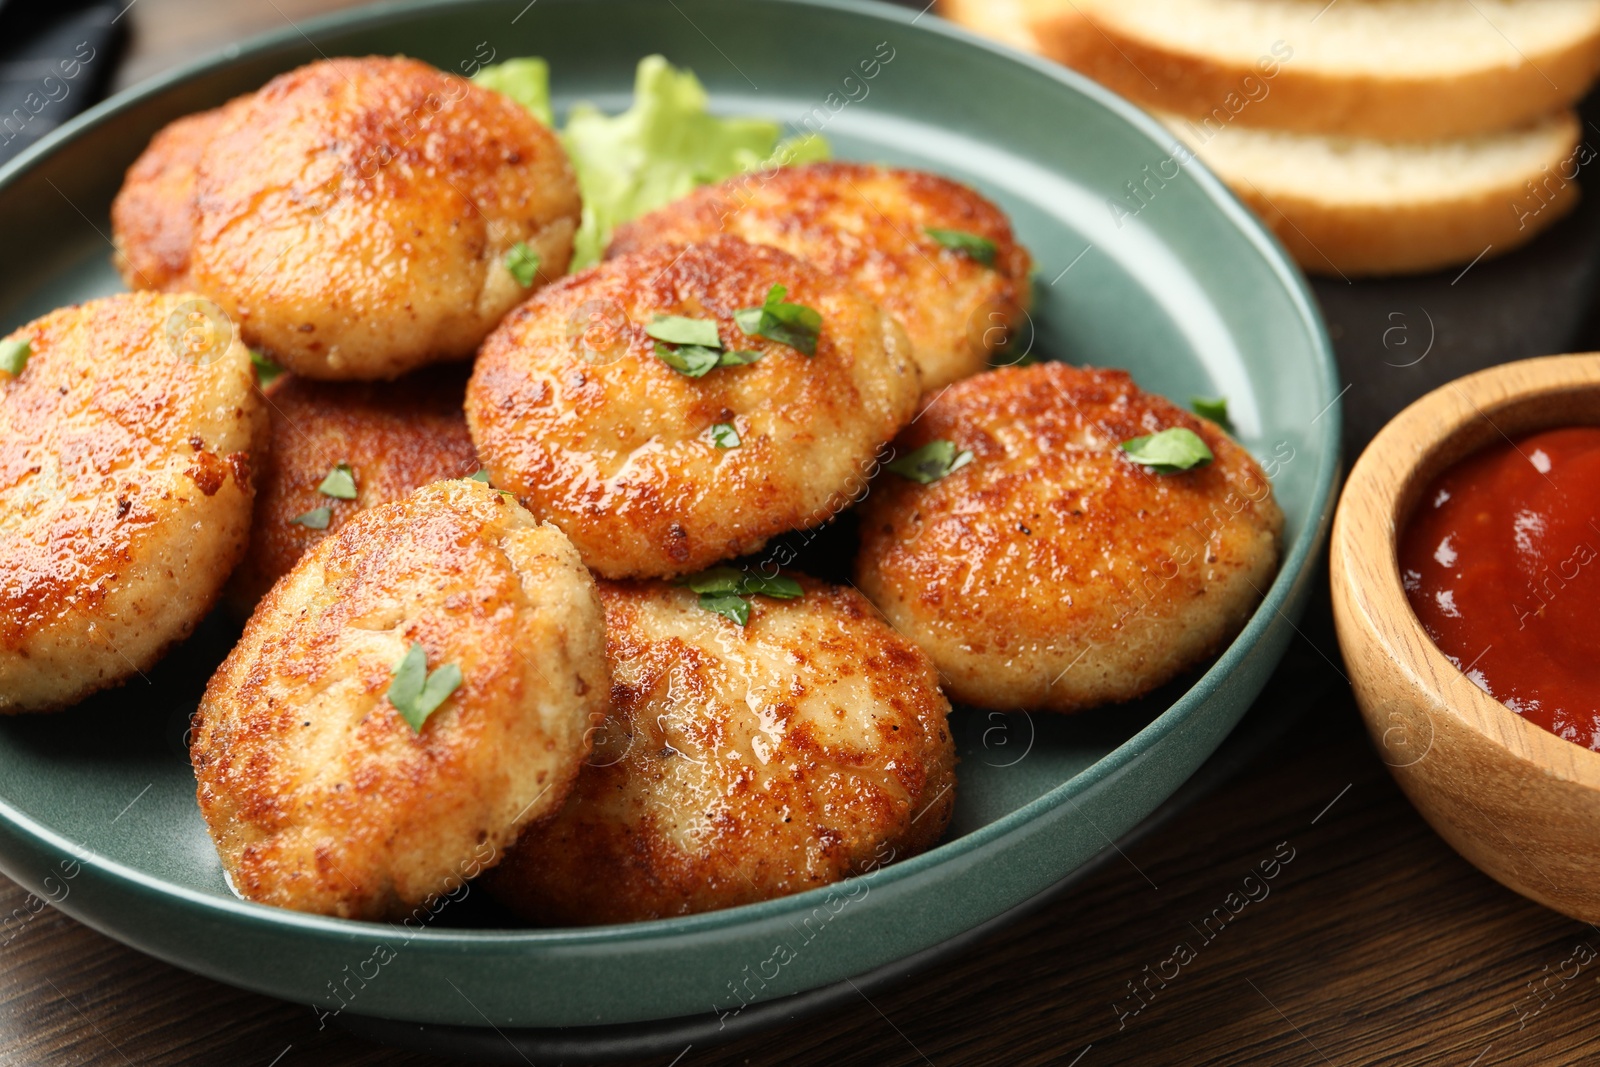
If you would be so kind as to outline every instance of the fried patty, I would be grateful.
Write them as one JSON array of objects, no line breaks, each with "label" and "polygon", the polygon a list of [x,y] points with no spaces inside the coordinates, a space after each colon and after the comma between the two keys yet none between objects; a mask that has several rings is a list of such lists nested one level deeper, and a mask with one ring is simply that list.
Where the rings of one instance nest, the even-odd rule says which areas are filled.
[{"label": "fried patty", "polygon": [[0,370],[0,712],[54,710],[151,667],[169,645],[186,636],[211,607],[248,540],[253,494],[251,451],[264,437],[264,422],[248,353],[220,317],[208,319],[196,298],[142,292],[115,296],[57,310],[11,333],[5,343],[27,342],[30,353],[18,376]]},{"label": "fried patty", "polygon": [[[971,462],[926,486],[889,472],[875,482],[862,513],[856,583],[899,630],[923,646],[938,667],[953,700],[987,708],[1071,711],[1140,696],[1219,650],[1247,621],[1276,571],[1283,518],[1259,464],[1219,427],[1137,387],[1127,373],[1048,363],[987,373],[958,383],[934,401],[894,446],[901,457],[940,439],[972,454]],[[1161,475],[1130,460],[1120,443],[1177,426],[1198,434],[1216,458],[1200,469]]]},{"label": "fried patty", "polygon": [[196,180],[199,164],[215,132],[249,100],[244,95],[221,107],[179,118],[162,129],[128,171],[122,187],[112,205],[111,216],[118,269],[131,288],[182,291],[193,289],[189,266],[197,219]]},{"label": "fried patty", "polygon": [[[604,652],[604,617],[592,580],[564,535],[537,521],[506,495],[474,481],[454,480],[427,485],[403,501],[367,508],[311,550],[261,602],[238,644],[213,677],[197,712],[191,746],[200,806],[233,889],[248,899],[282,907],[352,918],[397,918],[492,866],[523,826],[559,808],[589,749],[589,730],[603,719],[610,682]],[[415,729],[390,698],[398,667],[413,644],[421,644],[429,677],[458,668],[461,684]]]},{"label": "fried patty", "polygon": [[[1003,347],[1029,306],[1031,257],[1015,239],[1008,219],[994,204],[960,182],[924,172],[845,162],[828,162],[754,172],[708,187],[617,229],[606,255],[621,255],[655,244],[700,241],[722,233],[777,247],[809,260],[825,274],[848,281],[902,322],[910,338],[926,391],[984,370],[991,354]],[[971,235],[992,244],[992,263],[940,243],[929,230]]]},{"label": "fried patty", "polygon": [[[612,578],[680,575],[758,549],[773,535],[824,523],[863,489],[876,452],[913,416],[919,378],[901,327],[852,287],[779,250],[724,237],[700,245],[659,246],[614,259],[553,284],[512,313],[484,344],[467,392],[467,417],[480,458],[496,486],[514,491],[534,513],[565,529],[596,574]],[[757,362],[719,367],[693,378],[662,360],[647,330],[658,314],[712,321],[724,350],[756,353]],[[787,286],[787,300],[819,311],[822,321],[814,355],[764,337],[746,335],[733,318],[737,310],[762,306],[773,285]]]},{"label": "fried patty", "polygon": [[[544,281],[564,273],[581,205],[570,164],[554,133],[509,98],[412,59],[371,57],[322,60],[279,76],[216,119],[191,118],[157,136],[131,173],[112,220],[130,286],[191,284],[227,309],[248,342],[301,376],[329,379],[389,379],[425,363],[468,356],[508,310]],[[175,273],[189,169],[194,169],[188,283]],[[507,255],[521,243],[538,259],[538,270],[525,287],[507,266]]]},{"label": "fried patty", "polygon": [[939,840],[953,808],[954,749],[933,667],[915,646],[892,631],[855,591],[801,578],[803,597],[786,601],[755,597],[747,627],[701,608],[693,592],[661,582],[601,583],[613,684],[610,715],[569,799],[556,818],[527,830],[487,883],[496,897],[529,920],[553,925],[621,922],[700,912],[796,893],[915,854]]},{"label": "fried patty", "polygon": [[[248,615],[262,596],[308,549],[334,533],[362,509],[400,500],[427,483],[474,474],[478,467],[462,408],[467,370],[455,365],[421,370],[389,383],[324,383],[285,374],[266,389],[266,405],[270,420],[270,448],[256,472],[256,506],[249,551],[227,588],[230,602],[241,615]],[[356,497],[344,500],[319,489],[339,465],[348,466]],[[326,527],[316,529],[322,508],[327,508]]]}]

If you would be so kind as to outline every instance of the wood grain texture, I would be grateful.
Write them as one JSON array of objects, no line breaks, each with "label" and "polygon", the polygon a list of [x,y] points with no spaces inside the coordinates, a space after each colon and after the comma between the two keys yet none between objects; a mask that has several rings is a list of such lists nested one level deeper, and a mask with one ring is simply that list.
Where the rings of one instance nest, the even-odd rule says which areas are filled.
[{"label": "wood grain texture", "polygon": [[1419,495],[1434,477],[1473,450],[1538,429],[1600,421],[1600,354],[1540,358],[1505,364],[1457,380],[1423,397],[1383,429],[1352,469],[1336,518],[1330,550],[1334,616],[1356,696],[1372,737],[1404,790],[1432,825],[1470,860],[1508,886],[1579,919],[1600,921],[1600,754],[1562,739],[1517,716],[1467,679],[1430,640],[1407,601],[1396,560],[1396,532],[1405,527]]}]

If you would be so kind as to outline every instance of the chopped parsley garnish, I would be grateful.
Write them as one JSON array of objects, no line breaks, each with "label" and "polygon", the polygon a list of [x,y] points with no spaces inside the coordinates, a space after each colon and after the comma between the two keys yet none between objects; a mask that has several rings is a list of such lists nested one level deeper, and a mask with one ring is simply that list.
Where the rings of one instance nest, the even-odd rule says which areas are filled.
[{"label": "chopped parsley garnish", "polygon": [[31,344],[27,339],[0,341],[0,369],[14,376],[21,374],[31,354]]},{"label": "chopped parsley garnish", "polygon": [[821,313],[805,305],[786,302],[787,288],[779,283],[770,288],[762,306],[740,309],[734,312],[734,320],[741,330],[748,335],[762,337],[794,348],[809,356],[814,355],[822,323]]},{"label": "chopped parsley garnish", "polygon": [[903,457],[899,457],[885,465],[885,469],[903,477],[926,485],[937,481],[972,462],[973,454],[968,450],[958,450],[952,442],[940,439],[932,441]]},{"label": "chopped parsley garnish", "polygon": [[659,341],[654,345],[657,358],[678,372],[692,378],[701,377],[719,365],[723,353],[716,349],[698,345],[684,345],[673,347]]},{"label": "chopped parsley garnish", "polygon": [[730,594],[701,594],[699,598],[699,606],[703,609],[732,620],[741,627],[747,625],[750,612],[750,601],[747,597]]},{"label": "chopped parsley garnish", "polygon": [[1157,474],[1172,474],[1203,467],[1213,461],[1214,456],[1203,440],[1190,429],[1175,427],[1154,434],[1137,437],[1123,442],[1120,447],[1131,459]]},{"label": "chopped parsley garnish", "polygon": [[699,378],[718,366],[733,366],[752,363],[761,358],[761,353],[747,350],[723,350],[715,320],[669,315],[657,313],[644,331],[655,340],[655,355],[664,363],[688,377]]},{"label": "chopped parsley garnish", "polygon": [[715,349],[722,347],[715,320],[701,319],[657,313],[645,330],[646,334],[656,340],[678,345],[699,346]]},{"label": "chopped parsley garnish", "polygon": [[781,576],[767,576],[747,573],[730,566],[721,566],[679,579],[677,583],[701,594],[714,594],[765,595],[781,599],[793,599],[802,596],[803,590],[796,580]]},{"label": "chopped parsley garnish", "polygon": [[452,663],[443,664],[431,672],[427,672],[426,651],[421,643],[413,641],[402,660],[394,667],[391,684],[386,694],[389,701],[416,733],[420,733],[427,718],[464,682],[460,667]]},{"label": "chopped parsley garnish", "polygon": [[352,469],[347,462],[341,462],[331,469],[318,487],[318,491],[324,495],[343,500],[355,500],[357,496],[357,489]]},{"label": "chopped parsley garnish", "polygon": [[327,506],[321,506],[306,512],[291,520],[291,524],[297,524],[313,530],[326,530],[331,522],[331,508]]},{"label": "chopped parsley garnish", "polygon": [[747,625],[750,611],[750,596],[761,595],[777,599],[794,599],[803,596],[803,589],[795,580],[787,577],[750,574],[729,566],[722,566],[679,579],[677,583],[699,594],[699,607],[730,619],[742,626]]},{"label": "chopped parsley garnish", "polygon": [[1217,424],[1230,433],[1234,430],[1228,411],[1228,402],[1226,397],[1210,398],[1196,396],[1191,398],[1191,408],[1197,414],[1208,419]]},{"label": "chopped parsley garnish", "polygon": [[528,288],[533,285],[540,266],[540,258],[526,242],[518,241],[504,256],[504,265],[521,287]]},{"label": "chopped parsley garnish", "polygon": [[986,266],[993,267],[997,249],[993,241],[976,234],[955,229],[928,227],[923,231],[944,248],[960,253]]},{"label": "chopped parsley garnish", "polygon": [[259,386],[264,388],[286,373],[285,369],[260,352],[250,348],[249,352],[252,363],[256,371]]},{"label": "chopped parsley garnish", "polygon": [[711,435],[713,443],[717,448],[726,449],[738,447],[742,442],[735,426],[731,423],[718,423],[711,427]]}]

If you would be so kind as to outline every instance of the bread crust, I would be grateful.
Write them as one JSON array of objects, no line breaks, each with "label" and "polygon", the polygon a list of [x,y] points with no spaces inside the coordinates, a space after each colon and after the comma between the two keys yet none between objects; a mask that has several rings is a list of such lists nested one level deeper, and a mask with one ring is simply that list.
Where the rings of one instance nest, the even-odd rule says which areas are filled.
[{"label": "bread crust", "polygon": [[1580,182],[1561,173],[1573,162],[1582,131],[1578,117],[1569,112],[1562,120],[1564,149],[1553,144],[1542,167],[1466,194],[1384,203],[1340,203],[1274,186],[1269,179],[1216,167],[1218,174],[1275,235],[1307,273],[1344,277],[1421,273],[1503,255],[1531,241],[1578,206]]},{"label": "bread crust", "polygon": [[[1278,64],[1267,94],[1230,114],[1232,122],[1309,133],[1397,140],[1429,140],[1470,135],[1519,125],[1580,100],[1600,72],[1600,19],[1586,33],[1561,47],[1528,54],[1523,63],[1485,67],[1449,77],[1415,76],[1400,68],[1377,74],[1354,72],[1338,74],[1297,66],[1293,60]],[[1144,38],[1108,17],[1093,18],[1072,5],[1049,0],[994,6],[978,0],[943,0],[942,12],[956,22],[1014,43],[1028,42],[1032,49],[1080,72],[1142,106],[1197,119],[1223,107],[1230,96],[1242,97],[1246,77],[1261,83],[1263,73],[1256,65],[1176,49]],[[1010,15],[1003,29],[991,28],[993,19]]]},{"label": "bread crust", "polygon": [[1269,197],[1247,186],[1234,185],[1235,194],[1258,215],[1302,268],[1311,274],[1350,277],[1423,273],[1472,262],[1478,255],[1490,260],[1524,245],[1575,208],[1579,199],[1577,182],[1569,182],[1522,228],[1508,206],[1526,192],[1512,185],[1469,198],[1434,203],[1359,207],[1333,205],[1282,192]]}]

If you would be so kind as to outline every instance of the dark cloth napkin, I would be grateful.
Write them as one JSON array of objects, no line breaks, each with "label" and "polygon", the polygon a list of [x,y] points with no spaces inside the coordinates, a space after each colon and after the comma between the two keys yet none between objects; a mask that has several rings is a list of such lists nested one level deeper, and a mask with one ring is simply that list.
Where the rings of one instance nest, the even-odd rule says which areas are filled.
[{"label": "dark cloth napkin", "polygon": [[0,0],[0,165],[6,162],[102,98],[118,62],[126,35],[126,0],[120,3],[101,0]]}]

